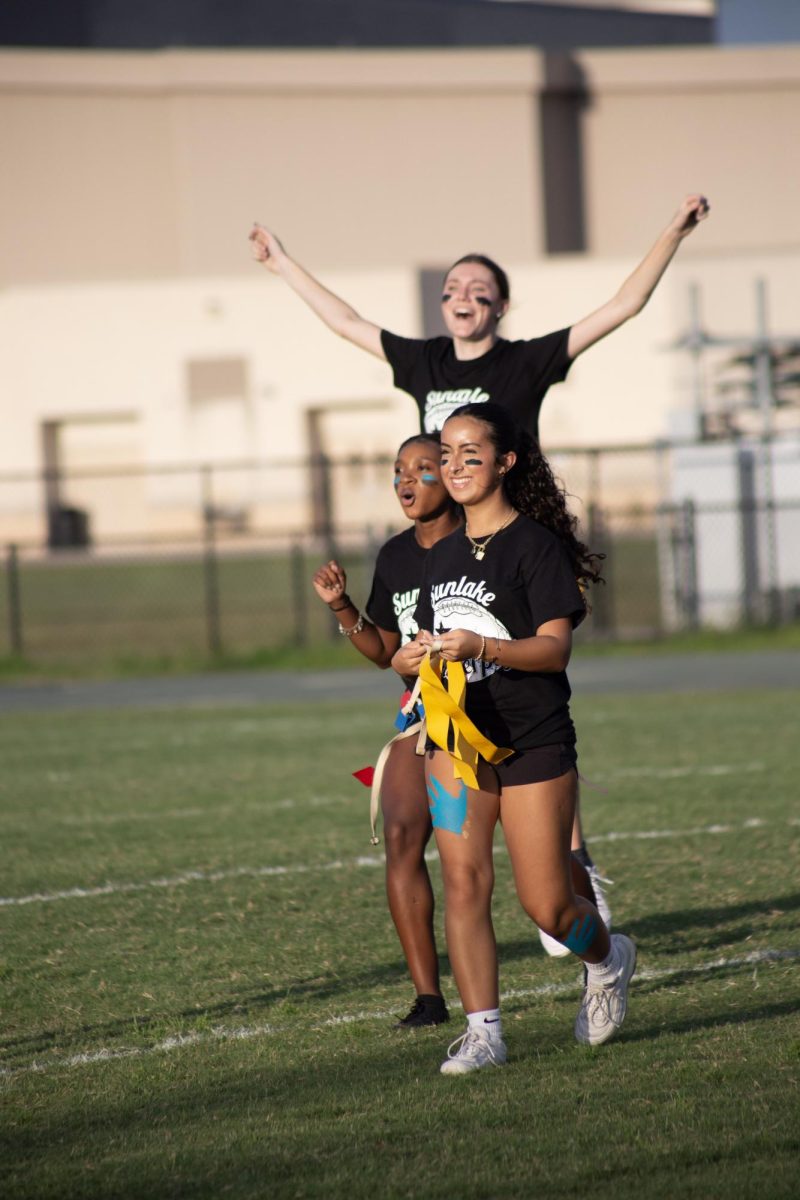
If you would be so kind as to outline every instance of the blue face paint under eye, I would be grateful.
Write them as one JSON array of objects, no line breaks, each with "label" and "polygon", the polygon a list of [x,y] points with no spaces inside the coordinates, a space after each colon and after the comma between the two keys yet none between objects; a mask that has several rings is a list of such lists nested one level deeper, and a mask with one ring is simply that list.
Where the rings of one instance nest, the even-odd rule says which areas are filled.
[{"label": "blue face paint under eye", "polygon": [[421,481],[426,484],[437,484],[439,481],[435,475],[429,474],[423,474],[421,477]]}]

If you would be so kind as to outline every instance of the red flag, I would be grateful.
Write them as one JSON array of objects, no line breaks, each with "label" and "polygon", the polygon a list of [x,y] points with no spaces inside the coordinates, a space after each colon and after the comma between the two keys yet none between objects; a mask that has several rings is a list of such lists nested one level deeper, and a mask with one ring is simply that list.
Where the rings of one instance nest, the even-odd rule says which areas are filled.
[{"label": "red flag", "polygon": [[367,787],[371,787],[374,778],[375,770],[373,766],[368,766],[352,773],[354,777],[364,784]]}]

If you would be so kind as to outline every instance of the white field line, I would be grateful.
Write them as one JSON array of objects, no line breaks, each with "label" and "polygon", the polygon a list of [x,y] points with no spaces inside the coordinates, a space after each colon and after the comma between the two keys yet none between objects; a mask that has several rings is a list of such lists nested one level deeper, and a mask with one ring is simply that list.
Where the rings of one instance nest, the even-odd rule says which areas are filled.
[{"label": "white field line", "polygon": [[[383,867],[385,861],[382,854],[359,856],[346,861],[340,860],[319,864],[300,864],[251,867],[244,866],[213,871],[191,870],[168,876],[137,882],[110,882],[100,886],[87,888],[78,886],[61,890],[0,898],[0,907],[17,907],[37,903],[49,903],[65,900],[90,898],[185,886],[192,883],[215,883],[230,879],[243,878],[286,877],[301,874],[313,874],[321,872]],[[670,839],[699,836],[714,836],[751,831],[767,827],[769,823],[759,818],[751,818],[737,824],[714,824],[689,828],[640,831],[621,831],[595,835],[588,839],[590,843],[645,840]],[[436,851],[432,850],[425,856],[430,859],[437,858]],[[787,824],[797,824],[797,819],[788,819]],[[500,847],[495,851],[503,854],[504,848]]]},{"label": "white field line", "polygon": [[737,764],[721,764],[691,765],[663,768],[645,766],[641,767],[626,767],[613,770],[604,777],[610,780],[635,779],[675,779],[696,776],[716,777],[761,772],[766,769],[765,763],[756,761]]},{"label": "white field line", "polygon": [[[145,812],[110,813],[102,814],[88,812],[48,815],[48,822],[72,826],[110,825],[123,823],[214,818],[245,812],[260,814],[284,810],[324,807],[348,801],[343,797],[314,796],[300,802],[290,798],[274,801],[253,801],[206,808],[198,806]],[[605,783],[635,779],[681,779],[693,776],[720,777],[766,771],[766,764],[757,760],[740,764],[715,764],[661,768],[645,766],[620,768],[603,775],[604,784],[585,779],[584,784],[592,790],[605,791]],[[51,772],[48,779],[52,783],[70,782],[72,777],[68,772]],[[0,822],[16,825],[14,815],[0,816]]]},{"label": "white field line", "polygon": [[[47,814],[48,825],[60,824],[73,827],[102,826],[140,822],[148,823],[166,820],[185,820],[203,818],[218,819],[225,816],[246,813],[265,815],[279,811],[327,807],[347,801],[340,796],[313,796],[301,801],[290,798],[273,801],[238,803],[206,808],[198,806],[163,810],[156,812],[95,813],[81,812],[61,814]],[[20,823],[13,814],[2,814],[0,818],[0,824],[18,828]]]},{"label": "white field line", "polygon": [[[260,1024],[251,1026],[217,1026],[207,1031],[172,1036],[147,1046],[107,1048],[73,1054],[45,1064],[36,1061],[19,1068],[0,1068],[0,1079],[11,1080],[15,1077],[32,1073],[48,1073],[54,1070],[91,1065],[122,1059],[140,1058],[217,1041],[249,1040],[287,1032],[294,1027]],[[639,970],[634,978],[634,983],[664,980],[681,976],[704,976],[720,970],[761,965],[776,962],[788,962],[800,958],[800,950],[780,950],[766,949],[731,958],[722,957],[703,964]],[[579,992],[583,986],[578,978],[569,982],[542,985],[525,989],[509,989],[501,994],[501,1002],[545,996],[564,996]],[[394,1015],[383,1008],[369,1011],[363,1010],[332,1017],[310,1026],[313,1031],[353,1024],[389,1019]],[[457,1001],[449,1006],[455,1010],[462,1007]]]}]

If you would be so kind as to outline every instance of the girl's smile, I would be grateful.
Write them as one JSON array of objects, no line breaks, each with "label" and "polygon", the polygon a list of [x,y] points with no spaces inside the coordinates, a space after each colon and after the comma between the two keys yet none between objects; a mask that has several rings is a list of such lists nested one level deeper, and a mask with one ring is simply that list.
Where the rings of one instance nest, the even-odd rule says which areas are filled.
[{"label": "girl's smile", "polygon": [[442,298],[442,314],[449,333],[454,338],[464,341],[477,342],[494,338],[498,319],[505,313],[506,303],[501,299],[497,284],[491,271],[481,263],[459,263],[452,268],[445,281]]},{"label": "girl's smile", "polygon": [[499,460],[488,435],[488,429],[478,418],[454,416],[446,422],[442,432],[442,452],[441,465],[443,481],[450,494],[461,503],[468,506],[488,498],[502,489],[502,478],[513,461],[506,462],[508,455]]}]

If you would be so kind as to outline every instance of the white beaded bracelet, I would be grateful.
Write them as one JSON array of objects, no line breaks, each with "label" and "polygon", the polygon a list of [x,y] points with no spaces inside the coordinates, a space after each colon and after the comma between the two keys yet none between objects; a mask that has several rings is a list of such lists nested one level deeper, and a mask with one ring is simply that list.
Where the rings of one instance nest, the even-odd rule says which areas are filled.
[{"label": "white beaded bracelet", "polygon": [[340,634],[349,638],[362,631],[365,624],[365,619],[362,613],[359,610],[357,622],[350,628],[346,628],[339,624],[338,629]]}]

